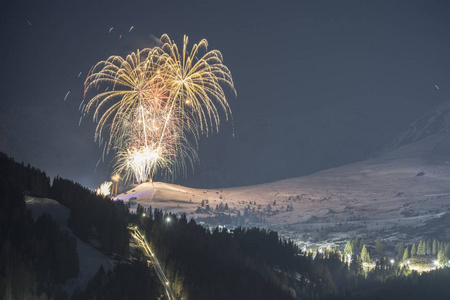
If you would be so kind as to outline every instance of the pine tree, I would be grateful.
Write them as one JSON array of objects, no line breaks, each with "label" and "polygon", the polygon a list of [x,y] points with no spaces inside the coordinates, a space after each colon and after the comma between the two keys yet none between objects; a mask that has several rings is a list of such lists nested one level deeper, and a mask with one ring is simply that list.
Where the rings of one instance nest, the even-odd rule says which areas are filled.
[{"label": "pine tree", "polygon": [[361,260],[366,263],[370,263],[370,257],[369,252],[368,252],[366,247],[364,243],[361,251]]},{"label": "pine tree", "polygon": [[446,263],[448,259],[445,255],[444,250],[440,249],[437,255],[437,256],[439,263],[442,264]]},{"label": "pine tree", "polygon": [[363,246],[365,246],[364,238],[361,238],[359,244],[359,248],[358,249],[361,253]]},{"label": "pine tree", "polygon": [[136,214],[141,215],[144,211],[144,207],[139,204],[138,205],[136,210]]},{"label": "pine tree", "polygon": [[359,238],[357,237],[351,239],[351,245],[353,252],[357,253],[359,249]]},{"label": "pine tree", "polygon": [[434,255],[436,255],[438,251],[438,243],[436,239],[433,240],[432,253]]},{"label": "pine tree", "polygon": [[411,257],[413,257],[417,255],[417,247],[415,242],[412,246],[411,251]]},{"label": "pine tree", "polygon": [[426,243],[426,255],[431,255],[432,253],[432,243],[429,239]]},{"label": "pine tree", "polygon": [[440,241],[438,243],[438,251],[443,250],[445,251],[445,247],[444,242]]},{"label": "pine tree", "polygon": [[377,255],[382,256],[384,252],[383,249],[383,244],[380,237],[377,237],[375,244],[375,253],[376,251]]},{"label": "pine tree", "polygon": [[404,245],[401,241],[399,244],[398,242],[396,246],[397,252],[397,259],[400,260],[402,259],[405,251],[405,249]]},{"label": "pine tree", "polygon": [[344,254],[345,256],[350,255],[350,257],[353,253],[352,246],[350,241],[349,240],[346,244],[345,248],[344,249]]},{"label": "pine tree", "polygon": [[410,258],[409,249],[408,247],[405,247],[404,252],[402,259],[404,261]]},{"label": "pine tree", "polygon": [[445,256],[448,259],[446,260],[450,260],[450,243],[446,243],[445,246],[444,252]]},{"label": "pine tree", "polygon": [[425,241],[420,241],[417,249],[417,255],[425,255],[426,247],[425,243],[423,242]]}]

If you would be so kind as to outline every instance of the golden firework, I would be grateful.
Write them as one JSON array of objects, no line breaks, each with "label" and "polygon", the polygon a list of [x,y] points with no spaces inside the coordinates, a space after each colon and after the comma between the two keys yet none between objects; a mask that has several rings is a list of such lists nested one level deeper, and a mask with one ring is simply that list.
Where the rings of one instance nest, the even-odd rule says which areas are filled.
[{"label": "golden firework", "polygon": [[107,196],[111,194],[111,187],[113,183],[114,182],[103,182],[95,191],[96,194],[99,195],[106,197]]},{"label": "golden firework", "polygon": [[213,50],[201,55],[202,50],[207,51],[208,43],[206,39],[201,40],[198,44],[194,44],[190,52],[187,51],[188,41],[188,37],[184,36],[183,44],[181,54],[176,44],[172,42],[168,35],[164,34],[161,38],[162,45],[160,50],[164,53],[161,57],[162,66],[161,71],[161,75],[163,79],[167,84],[169,95],[168,100],[171,106],[179,106],[183,112],[189,110],[198,123],[201,132],[207,134],[210,128],[218,130],[220,122],[219,114],[216,103],[224,110],[226,120],[231,112],[222,85],[228,86],[234,94],[236,94],[230,70],[223,63],[223,58],[221,52],[217,50]]},{"label": "golden firework", "polygon": [[161,172],[172,179],[179,173],[186,174],[188,164],[192,166],[198,160],[197,151],[197,141],[200,133],[207,134],[212,130],[218,130],[220,122],[220,109],[227,119],[232,115],[222,86],[228,86],[235,95],[235,90],[229,69],[224,65],[221,53],[217,50],[207,51],[208,42],[203,40],[194,45],[189,53],[187,49],[188,39],[185,35],[181,52],[165,33],[161,38],[161,46],[150,49],[137,50],[124,58],[117,56],[112,56],[92,67],[85,82],[85,97],[90,94],[106,87],[105,91],[97,94],[89,100],[83,113],[86,115],[93,111],[93,118],[97,125],[94,138],[102,142],[105,130],[109,136],[107,140],[107,152],[114,150],[116,154],[116,172],[125,174],[124,179],[135,178],[139,183]]}]

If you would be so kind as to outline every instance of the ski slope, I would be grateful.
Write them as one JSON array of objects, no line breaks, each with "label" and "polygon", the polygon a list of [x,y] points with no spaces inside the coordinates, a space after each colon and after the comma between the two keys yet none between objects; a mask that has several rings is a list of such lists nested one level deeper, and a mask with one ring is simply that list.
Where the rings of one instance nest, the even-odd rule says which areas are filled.
[{"label": "ski slope", "polygon": [[77,278],[70,279],[65,283],[64,288],[70,296],[76,288],[84,289],[89,281],[98,271],[101,265],[102,265],[106,272],[115,265],[115,262],[105,255],[88,244],[76,237],[68,227],[68,222],[70,214],[70,210],[53,199],[30,197],[26,196],[26,206],[30,209],[35,220],[44,213],[50,214],[53,220],[55,220],[59,225],[61,230],[67,230],[76,238],[77,246],[77,251],[79,259],[79,274]]}]

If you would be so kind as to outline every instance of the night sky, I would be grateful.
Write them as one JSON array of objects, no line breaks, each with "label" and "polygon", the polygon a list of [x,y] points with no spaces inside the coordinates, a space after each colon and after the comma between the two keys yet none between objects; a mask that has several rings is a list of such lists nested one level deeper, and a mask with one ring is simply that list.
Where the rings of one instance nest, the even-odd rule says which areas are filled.
[{"label": "night sky", "polygon": [[288,1],[62,1],[1,1],[0,8],[2,73],[1,71],[0,149],[16,159],[41,168],[51,176],[60,175],[92,188],[109,179],[111,165],[109,161],[97,163],[101,157],[103,148],[94,143],[94,126],[91,118],[84,119],[79,127],[80,112],[78,108],[83,98],[83,82],[91,66],[111,55],[125,55],[137,49],[154,45],[155,38],[167,33],[178,45],[185,33],[192,44],[205,37],[210,48],[222,51],[225,64],[232,72],[238,96],[227,95],[234,117],[235,138],[231,139],[231,125],[224,122],[220,136],[202,139],[200,154],[201,166],[182,183],[201,186],[204,178],[217,178],[216,185],[252,184],[299,175],[368,157],[403,130],[420,114],[450,98],[450,1]]}]

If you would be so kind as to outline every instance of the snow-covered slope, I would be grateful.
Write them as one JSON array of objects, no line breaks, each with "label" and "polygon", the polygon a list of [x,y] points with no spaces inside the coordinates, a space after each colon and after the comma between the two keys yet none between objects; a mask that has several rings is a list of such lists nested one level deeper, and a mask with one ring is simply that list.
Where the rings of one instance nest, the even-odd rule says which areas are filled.
[{"label": "snow-covered slope", "polygon": [[390,143],[381,149],[378,154],[386,153],[396,149],[401,146],[421,140],[436,133],[443,132],[450,132],[450,101],[447,101],[429,111],[412,123],[407,130],[403,132]]},{"label": "snow-covered slope", "polygon": [[[299,242],[318,243],[339,243],[353,235],[364,236],[366,240],[380,236],[394,240],[409,241],[427,236],[431,236],[443,239],[450,237],[450,133],[439,132],[417,142],[399,147],[395,150],[365,161],[323,171],[307,176],[283,180],[265,184],[244,187],[208,190],[204,189],[196,189],[160,183],[145,183],[128,192],[117,197],[129,202],[134,209],[138,203],[144,206],[150,206],[178,213],[183,213],[211,225],[226,225],[230,227],[238,225],[267,227],[278,231],[284,235]],[[219,207],[228,205],[228,211]]]},{"label": "snow-covered slope", "polygon": [[[77,251],[79,258],[79,267],[80,271],[78,277],[70,280],[63,286],[70,296],[77,287],[84,289],[87,283],[97,272],[100,266],[103,265],[104,269],[107,270],[111,269],[114,263],[111,259],[102,253],[73,235],[76,239],[77,245]],[[56,201],[46,198],[26,197],[26,206],[30,209],[35,220],[44,213],[50,214],[53,220],[55,220],[59,225],[61,230],[66,230],[70,232],[72,231],[67,227],[70,214],[70,210]]]}]

